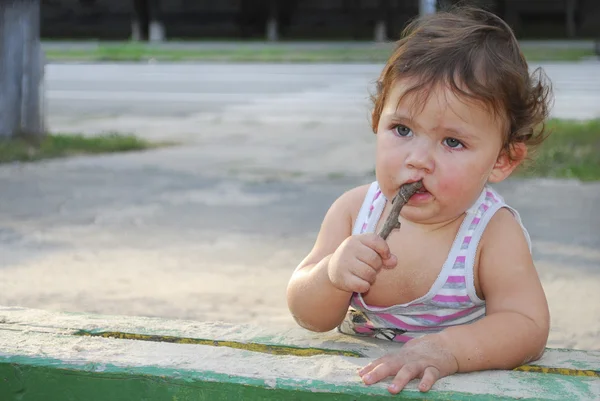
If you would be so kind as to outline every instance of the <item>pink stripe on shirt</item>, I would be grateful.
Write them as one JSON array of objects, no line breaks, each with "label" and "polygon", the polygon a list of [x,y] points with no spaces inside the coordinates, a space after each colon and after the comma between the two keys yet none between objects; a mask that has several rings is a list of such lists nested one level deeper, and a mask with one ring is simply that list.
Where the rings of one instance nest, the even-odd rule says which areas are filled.
[{"label": "pink stripe on shirt", "polygon": [[405,335],[396,335],[392,341],[405,343],[407,342],[414,339],[415,338]]},{"label": "pink stripe on shirt", "polygon": [[446,282],[451,283],[462,283],[466,282],[465,277],[463,276],[448,276]]}]

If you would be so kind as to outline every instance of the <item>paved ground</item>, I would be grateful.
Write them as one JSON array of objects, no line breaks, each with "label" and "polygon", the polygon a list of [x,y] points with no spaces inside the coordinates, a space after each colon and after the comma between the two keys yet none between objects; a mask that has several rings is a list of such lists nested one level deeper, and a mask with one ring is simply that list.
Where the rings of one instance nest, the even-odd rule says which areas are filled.
[{"label": "paved ground", "polygon": [[[50,127],[54,129],[94,131],[102,129],[117,129],[134,131],[141,135],[182,136],[193,139],[206,127],[206,123],[230,122],[255,123],[328,123],[342,121],[364,125],[368,117],[370,92],[381,69],[381,65],[265,64],[89,64],[54,64],[47,67],[47,89]],[[552,116],[563,118],[600,118],[600,61],[576,63],[548,63],[532,65],[532,69],[542,67],[552,82],[556,101]],[[141,122],[139,116],[148,117]]]},{"label": "paved ground", "polygon": [[[368,128],[367,87],[377,66],[231,66],[206,65],[84,66],[61,65],[49,68],[49,120],[51,130],[99,132],[104,129],[132,130],[153,138],[175,138],[186,142],[183,146],[146,152],[85,157],[30,164],[0,166],[0,304],[52,309],[292,325],[285,306],[285,285],[294,267],[310,248],[326,208],[344,190],[373,179],[373,137]],[[588,322],[600,322],[600,215],[595,211],[600,201],[600,184],[545,180],[511,180],[498,186],[509,202],[520,210],[535,242],[535,256],[551,300],[555,324],[551,345],[599,349],[600,326]],[[557,102],[556,115],[598,115],[598,82],[598,64],[546,65],[559,76],[557,87],[572,100]]]}]

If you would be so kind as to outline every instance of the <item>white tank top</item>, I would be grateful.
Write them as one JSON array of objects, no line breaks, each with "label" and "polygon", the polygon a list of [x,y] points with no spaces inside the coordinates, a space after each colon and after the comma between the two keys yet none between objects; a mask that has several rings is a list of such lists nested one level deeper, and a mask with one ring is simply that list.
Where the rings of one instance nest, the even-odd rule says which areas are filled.
[{"label": "white tank top", "polygon": [[[423,296],[410,302],[386,307],[368,306],[360,293],[353,294],[347,316],[338,328],[340,332],[353,335],[373,337],[401,342],[405,342],[423,335],[440,331],[447,327],[474,322],[485,315],[485,301],[478,298],[475,289],[473,272],[478,245],[486,226],[497,211],[504,207],[511,211],[521,226],[531,250],[531,243],[529,235],[522,223],[518,212],[506,204],[501,196],[491,188],[486,186],[477,200],[468,210],[440,272],[429,291]],[[387,202],[380,190],[378,183],[374,182],[370,186],[353,227],[353,235],[370,232],[374,232]]]}]

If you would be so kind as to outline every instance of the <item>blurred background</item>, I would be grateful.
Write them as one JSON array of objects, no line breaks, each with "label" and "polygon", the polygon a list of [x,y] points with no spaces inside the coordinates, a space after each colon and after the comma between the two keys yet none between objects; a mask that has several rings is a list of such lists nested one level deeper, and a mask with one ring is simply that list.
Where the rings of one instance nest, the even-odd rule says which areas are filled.
[{"label": "blurred background", "polygon": [[[0,2],[0,305],[95,313],[135,315],[294,327],[285,302],[285,287],[294,268],[310,250],[328,206],[345,190],[374,180],[374,137],[370,127],[371,96],[375,82],[402,29],[411,18],[450,6],[452,1],[365,0],[215,1],[193,0],[13,0]],[[593,0],[499,0],[462,2],[487,8],[505,19],[515,30],[532,71],[540,66],[553,84],[554,100],[549,123],[550,137],[516,175],[497,188],[521,214],[534,242],[534,257],[550,303],[553,324],[549,346],[600,349],[600,162],[600,2]]]},{"label": "blurred background", "polygon": [[[42,36],[46,38],[124,40],[131,38],[138,40],[191,39],[287,39],[292,40],[307,39],[380,40],[385,37],[397,38],[406,22],[420,12],[427,12],[434,7],[443,8],[460,2],[455,0],[321,0],[223,0],[219,1],[199,0],[42,0]],[[579,38],[592,37],[598,34],[597,27],[600,11],[597,0],[481,0],[467,2],[493,11],[507,21],[521,38]]]}]

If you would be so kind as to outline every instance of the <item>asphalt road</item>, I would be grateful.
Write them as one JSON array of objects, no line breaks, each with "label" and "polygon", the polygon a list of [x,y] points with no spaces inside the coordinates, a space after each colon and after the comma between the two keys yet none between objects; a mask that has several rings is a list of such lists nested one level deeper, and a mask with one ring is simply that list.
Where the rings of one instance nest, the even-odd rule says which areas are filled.
[{"label": "asphalt road", "polygon": [[[292,120],[305,118],[326,118],[363,119],[368,109],[369,93],[382,65],[334,64],[162,64],[49,64],[46,70],[47,100],[49,119],[69,117],[114,117],[123,115],[177,117],[201,114],[225,116],[233,119],[265,113]],[[600,117],[600,61],[589,61],[578,63],[551,63],[532,65],[532,69],[541,66],[553,83],[556,101],[552,113],[553,117],[585,119]]]}]

